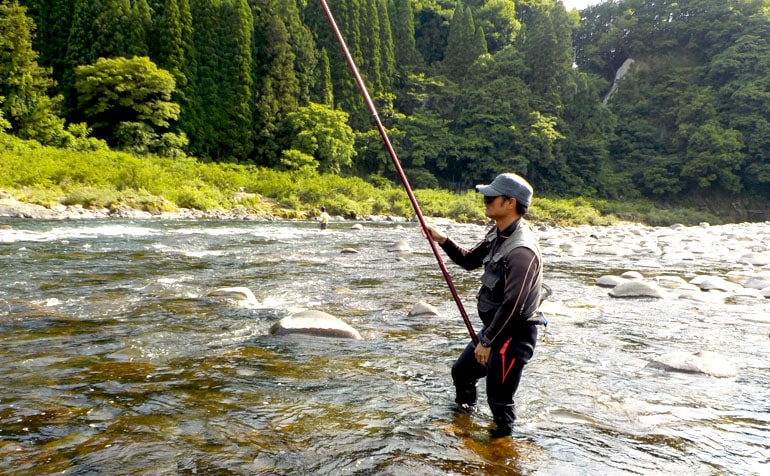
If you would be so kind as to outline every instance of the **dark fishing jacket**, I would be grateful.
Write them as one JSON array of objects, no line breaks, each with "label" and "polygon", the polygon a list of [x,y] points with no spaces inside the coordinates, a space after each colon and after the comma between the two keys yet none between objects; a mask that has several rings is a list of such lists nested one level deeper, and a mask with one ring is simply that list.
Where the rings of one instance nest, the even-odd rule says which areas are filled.
[{"label": "dark fishing jacket", "polygon": [[492,345],[493,349],[501,347],[506,341],[511,340],[509,347],[513,346],[516,357],[527,360],[532,356],[537,336],[535,315],[540,302],[540,292],[542,284],[542,263],[540,250],[535,236],[527,221],[520,219],[501,231],[494,226],[483,240],[470,249],[460,247],[450,239],[441,246],[447,254],[455,263],[469,270],[484,266],[478,297],[478,314],[484,324],[483,335]]}]

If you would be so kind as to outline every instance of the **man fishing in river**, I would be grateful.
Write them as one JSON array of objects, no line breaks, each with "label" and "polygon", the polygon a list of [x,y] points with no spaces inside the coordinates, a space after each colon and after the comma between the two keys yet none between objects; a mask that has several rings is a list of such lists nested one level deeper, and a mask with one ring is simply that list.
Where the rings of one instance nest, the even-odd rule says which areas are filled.
[{"label": "man fishing in river", "polygon": [[512,172],[498,175],[489,185],[479,185],[475,188],[484,196],[485,215],[496,224],[479,243],[469,249],[459,246],[444,233],[429,225],[427,227],[432,239],[437,242],[453,262],[468,270],[484,266],[478,298],[478,313],[484,325],[478,336],[478,346],[470,342],[452,367],[452,376],[456,391],[457,412],[470,413],[475,409],[477,397],[476,385],[479,379],[486,377],[487,400],[497,427],[489,431],[492,437],[510,436],[515,419],[514,400],[524,366],[533,355],[537,337],[537,324],[541,323],[534,318],[539,305],[542,280],[542,262],[539,246],[532,230],[524,218],[533,197],[533,189],[527,181]]}]

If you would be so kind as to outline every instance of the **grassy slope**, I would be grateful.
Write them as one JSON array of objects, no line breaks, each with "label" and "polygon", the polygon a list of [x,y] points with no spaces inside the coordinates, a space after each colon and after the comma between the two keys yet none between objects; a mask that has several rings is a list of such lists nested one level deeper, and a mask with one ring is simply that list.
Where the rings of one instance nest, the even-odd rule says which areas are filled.
[{"label": "grassy slope", "polygon": [[[138,157],[119,152],[106,151],[82,152],[36,146],[8,140],[0,149],[0,187],[18,200],[50,207],[59,204],[114,209],[127,206],[152,212],[171,211],[181,208],[206,210],[245,207],[251,211],[266,213],[282,218],[303,218],[316,215],[318,207],[325,205],[330,214],[353,218],[369,215],[413,216],[414,212],[404,189],[398,186],[375,186],[358,178],[329,175],[319,176],[313,172],[283,172],[246,165],[202,163],[190,158]],[[693,208],[664,208],[649,201],[611,202],[581,198],[567,199],[536,197],[530,210],[530,220],[565,225],[606,225],[624,221],[634,221],[657,225],[676,223],[691,224],[706,221],[714,224],[729,221],[732,217],[719,217],[714,213]],[[474,193],[457,194],[442,190],[415,190],[423,215],[449,218],[464,222],[480,222],[484,220],[481,199]]]}]

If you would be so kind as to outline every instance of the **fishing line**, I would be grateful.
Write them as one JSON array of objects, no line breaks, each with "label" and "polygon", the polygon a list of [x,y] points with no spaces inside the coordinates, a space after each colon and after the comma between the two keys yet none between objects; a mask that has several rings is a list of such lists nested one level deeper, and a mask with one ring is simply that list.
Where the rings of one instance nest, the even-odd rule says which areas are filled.
[{"label": "fishing line", "polygon": [[451,278],[438,249],[438,245],[431,237],[427,224],[394,149],[378,115],[377,111],[339,29],[325,0],[319,0],[344,55],[361,93],[373,118],[399,176],[403,184],[424,234],[429,242],[430,246],[458,308],[468,331],[474,344],[478,344],[478,339]]}]

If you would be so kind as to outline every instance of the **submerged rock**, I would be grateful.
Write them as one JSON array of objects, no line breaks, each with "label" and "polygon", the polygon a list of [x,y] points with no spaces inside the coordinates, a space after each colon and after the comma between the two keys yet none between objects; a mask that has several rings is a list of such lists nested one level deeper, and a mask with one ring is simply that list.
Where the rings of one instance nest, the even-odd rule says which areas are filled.
[{"label": "submerged rock", "polygon": [[406,253],[410,253],[414,250],[412,248],[406,240],[400,240],[387,250],[391,252]]},{"label": "submerged rock", "polygon": [[694,353],[680,351],[666,354],[655,359],[648,366],[689,373],[700,373],[717,377],[729,377],[736,376],[737,372],[736,368],[727,362],[723,356],[709,351],[702,351]]}]

